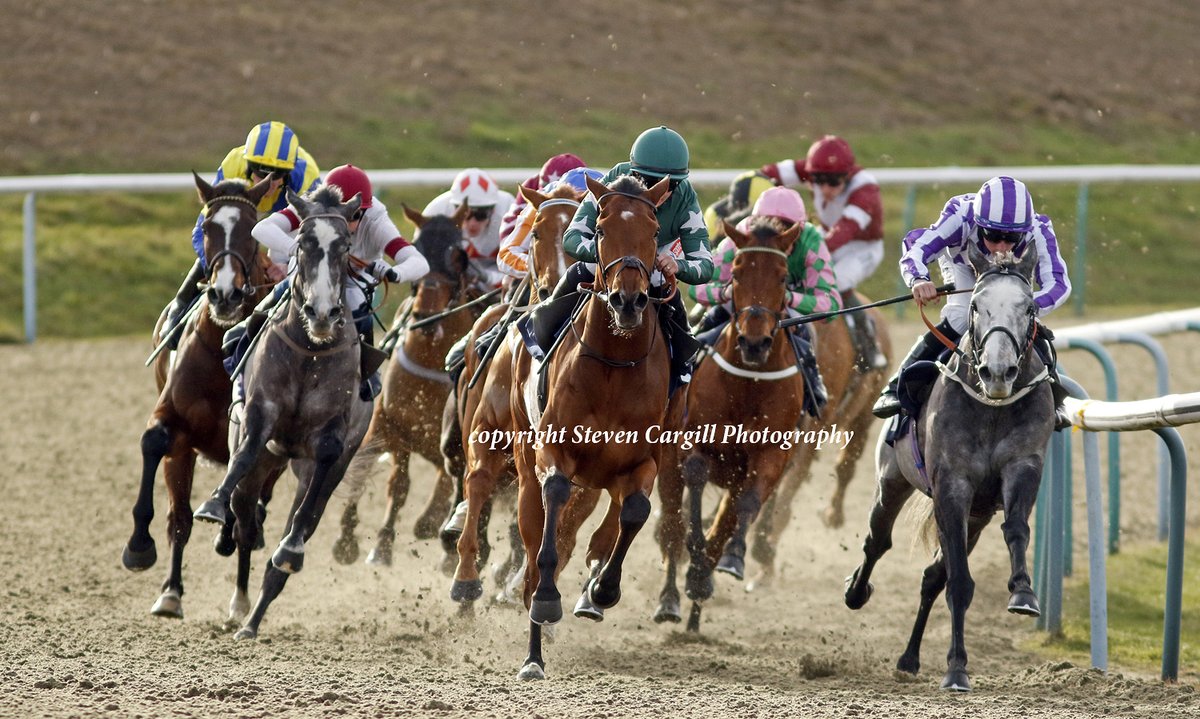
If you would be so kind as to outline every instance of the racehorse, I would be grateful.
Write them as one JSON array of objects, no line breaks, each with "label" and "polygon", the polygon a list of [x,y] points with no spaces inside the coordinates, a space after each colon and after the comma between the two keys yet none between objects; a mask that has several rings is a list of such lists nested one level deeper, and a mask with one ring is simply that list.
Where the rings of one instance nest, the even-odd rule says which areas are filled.
[{"label": "racehorse", "polygon": [[[559,622],[563,613],[556,581],[560,562],[556,542],[563,513],[574,487],[610,494],[610,518],[598,531],[614,534],[611,539],[593,540],[587,559],[593,571],[584,591],[587,603],[602,611],[619,602],[622,567],[632,541],[650,515],[650,496],[657,471],[660,447],[650,442],[644,430],[667,421],[670,362],[655,304],[669,300],[676,288],[668,282],[666,298],[651,298],[651,272],[656,263],[657,207],[668,197],[668,177],[647,190],[637,178],[619,177],[608,187],[588,177],[587,184],[597,206],[596,249],[598,259],[595,286],[580,285],[589,299],[575,314],[540,369],[528,352],[516,353],[511,399],[517,435],[513,454],[519,479],[518,500],[520,533],[528,556],[536,560],[526,562],[524,600],[530,614],[529,653],[518,676],[523,679],[545,678],[541,627]],[[559,441],[548,433],[557,430],[572,432],[576,426],[594,433],[597,441]],[[546,371],[546,402],[543,410],[537,397],[540,371]]]},{"label": "racehorse", "polygon": [[[192,528],[191,492],[197,455],[219,464],[229,462],[228,415],[232,385],[223,365],[222,338],[225,331],[249,314],[259,298],[275,284],[266,276],[267,259],[250,233],[257,220],[256,204],[271,186],[265,180],[251,188],[242,180],[225,180],[213,186],[193,173],[205,216],[202,226],[208,269],[207,290],[201,298],[192,321],[185,324],[172,367],[170,353],[160,352],[153,361],[160,395],[141,439],[143,467],[137,500],[133,509],[134,531],[122,554],[124,567],[138,572],[155,564],[158,554],[148,528],[152,519],[154,479],[161,461],[168,498],[168,535],[171,548],[171,565],[151,614],[182,619],[182,559]],[[218,539],[222,543],[217,551],[232,552],[229,526]],[[161,317],[155,332],[155,344],[162,325]]]},{"label": "racehorse", "polygon": [[[804,385],[789,338],[778,323],[786,316],[788,257],[803,225],[784,226],[779,220],[761,218],[744,234],[726,221],[724,231],[737,247],[732,266],[733,317],[715,344],[714,353],[697,367],[688,392],[685,430],[698,440],[668,443],[658,486],[663,508],[657,534],[666,566],[666,579],[654,617],[655,622],[682,620],[675,573],[684,541],[683,495],[685,484],[689,493],[687,547],[690,559],[685,588],[693,603],[687,629],[698,632],[702,602],[713,595],[713,568],[742,580],[748,527],[756,519],[763,502],[771,496],[794,449],[795,430],[802,411]],[[726,490],[706,537],[701,510],[701,496],[708,482]],[[733,442],[699,441],[706,427],[740,427],[748,436]],[[748,439],[756,433],[763,441]]]},{"label": "racehorse", "polygon": [[417,284],[413,299],[397,308],[392,331],[400,333],[384,373],[382,394],[374,410],[367,436],[348,472],[345,484],[350,493],[341,520],[341,533],[334,547],[334,558],[342,564],[353,563],[359,554],[355,530],[358,523],[358,504],[372,469],[383,452],[391,454],[392,469],[387,484],[387,497],[382,526],[376,533],[376,545],[367,556],[368,564],[391,565],[397,514],[405,504],[411,483],[409,465],[413,454],[424,458],[437,468],[435,489],[413,532],[417,539],[433,539],[446,512],[453,489],[452,480],[443,470],[439,439],[443,408],[451,388],[450,376],[443,370],[444,358],[455,341],[467,332],[479,312],[474,307],[451,313],[415,329],[406,329],[409,322],[431,319],[470,301],[473,293],[467,254],[461,247],[461,227],[470,208],[464,202],[453,216],[426,216],[404,205],[404,213],[418,229],[414,244],[429,262],[430,270]]},{"label": "racehorse", "polygon": [[916,487],[931,495],[939,545],[934,561],[924,570],[919,608],[908,646],[896,665],[900,671],[918,673],[921,640],[933,602],[945,587],[951,618],[951,644],[942,689],[968,691],[970,687],[963,634],[965,615],[973,597],[974,583],[969,571],[968,555],[998,508],[1004,511],[1003,535],[1010,553],[1009,612],[1037,617],[1040,611],[1027,570],[1025,557],[1029,538],[1028,519],[1039,488],[1045,450],[1055,423],[1054,403],[1045,365],[1032,347],[1036,329],[1037,308],[1032,298],[1031,275],[1036,263],[1036,249],[1031,245],[1019,260],[1011,252],[986,256],[971,242],[967,256],[978,277],[971,299],[970,321],[961,349],[947,364],[936,367],[940,373],[922,409],[904,432],[897,432],[892,447],[882,437],[877,449],[878,486],[863,547],[864,561],[847,580],[845,602],[852,610],[864,606],[873,591],[869,578],[876,562],[891,547],[891,532],[898,513]]},{"label": "racehorse", "polygon": [[[818,363],[830,399],[819,418],[802,416],[800,429],[804,432],[828,429],[837,424],[839,431],[852,433],[852,440],[839,451],[835,464],[835,487],[828,504],[819,514],[827,527],[838,528],[844,524],[844,499],[847,486],[853,478],[859,461],[867,445],[867,438],[875,420],[870,408],[887,381],[886,368],[872,367],[864,358],[858,357],[846,322],[840,318],[830,322],[816,322],[809,324],[814,336]],[[816,448],[814,444],[802,443],[797,446],[776,493],[768,500],[756,525],[751,555],[760,566],[759,574],[746,585],[748,590],[769,582],[774,576],[775,549],[791,520],[795,497],[801,486],[811,478],[811,467],[816,458]],[[885,321],[879,309],[862,310],[874,324],[876,341],[881,354],[890,358],[891,344]],[[859,297],[864,304],[871,301],[859,292]]]},{"label": "racehorse", "polygon": [[359,194],[343,204],[339,188],[324,186],[305,199],[289,189],[286,197],[300,219],[296,258],[286,312],[276,312],[262,330],[246,361],[244,418],[226,476],[213,495],[195,513],[200,520],[226,522],[228,504],[237,521],[238,572],[230,619],[235,621],[249,609],[247,590],[251,550],[256,540],[255,503],[263,481],[288,463],[299,481],[282,540],[268,564],[258,601],[234,638],[256,638],[263,614],[282,590],[289,575],[303,569],[306,542],[314,532],[330,496],[341,479],[368,427],[372,404],[359,398],[361,343],[343,298],[349,267],[351,237],[348,224],[361,202]]},{"label": "racehorse", "polygon": [[[510,432],[514,429],[510,401],[513,348],[518,336],[512,323],[506,337],[499,338],[492,358],[474,387],[470,383],[483,359],[475,349],[475,340],[505,316],[512,316],[528,308],[499,305],[488,310],[476,323],[467,347],[465,368],[459,379],[457,416],[453,419],[462,429],[465,470],[462,489],[468,506],[463,528],[456,545],[458,557],[451,593],[452,600],[468,604],[483,595],[479,569],[489,553],[487,531],[493,494],[501,481],[512,478],[510,448],[498,450],[487,440],[497,432]],[[562,247],[562,238],[585,193],[564,184],[545,194],[523,186],[518,189],[535,210],[527,259],[529,297],[546,299],[566,271],[566,257]],[[525,556],[519,538],[513,544],[513,551],[497,572],[497,580],[503,582],[507,571],[520,568]]]}]

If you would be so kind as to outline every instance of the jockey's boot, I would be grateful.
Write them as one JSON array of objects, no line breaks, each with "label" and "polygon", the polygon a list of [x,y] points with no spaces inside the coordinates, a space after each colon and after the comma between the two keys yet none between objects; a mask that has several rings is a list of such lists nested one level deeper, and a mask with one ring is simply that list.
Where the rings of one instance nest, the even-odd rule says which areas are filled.
[{"label": "jockey's boot", "polygon": [[1063,400],[1070,395],[1066,388],[1062,385],[1057,369],[1057,355],[1053,344],[1054,333],[1038,321],[1036,338],[1033,344],[1035,350],[1046,367],[1051,385],[1055,408],[1055,431],[1073,426],[1063,406]]},{"label": "jockey's boot", "polygon": [[819,419],[823,408],[828,401],[828,394],[820,373],[812,343],[809,337],[809,331],[807,325],[798,325],[788,329],[788,334],[804,379],[805,387],[803,403],[805,411],[813,418]]},{"label": "jockey's boot", "polygon": [[223,334],[222,347],[225,367],[228,373],[232,374],[237,365],[265,324],[283,293],[281,286],[286,287],[287,283],[283,282],[276,285],[276,290],[261,300],[248,317],[233,326]]},{"label": "jockey's boot", "polygon": [[584,262],[577,262],[571,266],[561,279],[551,296],[542,302],[532,310],[530,319],[534,335],[543,352],[549,351],[559,331],[567,321],[579,300],[578,285],[582,282],[592,282],[596,278]]},{"label": "jockey's boot", "polygon": [[360,356],[360,375],[363,379],[360,385],[359,397],[363,402],[370,402],[381,393],[382,387],[379,368],[387,358],[386,354],[374,347],[374,328],[373,317],[368,303],[353,313],[356,329],[361,337]]},{"label": "jockey's boot", "polygon": [[177,291],[176,295],[167,308],[166,319],[160,333],[160,337],[165,338],[167,343],[167,349],[173,350],[177,349],[182,331],[175,331],[179,324],[185,316],[188,310],[200,295],[199,282],[204,279],[204,274],[201,261],[197,258]]},{"label": "jockey's boot", "polygon": [[[856,368],[861,372],[885,368],[888,362],[887,357],[880,351],[876,340],[874,322],[866,312],[852,312],[844,315],[852,344],[856,352]],[[852,288],[841,292],[843,310],[862,306],[862,300]]]},{"label": "jockey's boot", "polygon": [[465,334],[451,347],[446,356],[444,362],[444,368],[449,376],[451,383],[452,391],[457,393],[457,387],[459,378],[465,366],[465,355],[466,347],[470,339],[470,334]]},{"label": "jockey's boot", "polygon": [[696,354],[705,347],[692,334],[687,323],[687,313],[682,301],[681,293],[676,292],[672,299],[659,305],[659,318],[670,352],[670,362],[671,380],[669,393],[673,394],[675,389],[690,382]]},{"label": "jockey's boot", "polygon": [[707,310],[693,329],[694,335],[699,342],[708,347],[714,346],[721,333],[732,317],[726,305],[714,305]]},{"label": "jockey's boot", "polygon": [[[885,419],[897,414],[900,409],[898,394],[898,385],[901,372],[918,361],[935,360],[947,349],[931,330],[919,338],[888,382],[872,409],[872,413],[877,417]],[[951,327],[947,320],[942,320],[935,328],[953,342],[957,342],[961,335]]]}]

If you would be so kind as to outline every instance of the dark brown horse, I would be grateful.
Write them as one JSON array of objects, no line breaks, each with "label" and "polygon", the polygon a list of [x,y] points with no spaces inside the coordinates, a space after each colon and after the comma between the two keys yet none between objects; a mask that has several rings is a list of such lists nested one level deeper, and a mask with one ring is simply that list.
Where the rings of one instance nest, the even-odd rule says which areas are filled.
[{"label": "dark brown horse", "polygon": [[[779,324],[784,316],[787,298],[788,257],[803,225],[784,227],[779,221],[763,218],[744,233],[725,222],[724,232],[738,246],[732,268],[733,318],[716,343],[713,354],[696,369],[688,394],[685,431],[678,441],[667,441],[659,488],[663,511],[657,533],[666,564],[666,579],[654,621],[681,621],[680,600],[675,574],[684,542],[683,496],[685,485],[689,494],[687,548],[691,559],[685,588],[693,603],[687,629],[699,631],[701,603],[712,596],[714,568],[742,580],[748,527],[756,519],[764,501],[771,496],[796,445],[795,430],[803,404],[804,385],[789,338]],[[710,528],[705,532],[700,504],[705,486],[709,483],[726,490]],[[710,429],[718,430],[710,438],[703,433]],[[731,437],[728,428],[739,430]]]},{"label": "dark brown horse", "polygon": [[[656,261],[657,207],[669,195],[666,177],[648,191],[636,178],[622,177],[608,187],[589,178],[587,184],[597,206],[597,272],[593,290],[546,361],[547,400],[543,410],[537,398],[539,369],[527,352],[516,353],[511,404],[517,435],[513,454],[519,478],[519,526],[528,557],[537,559],[526,563],[524,599],[530,615],[529,653],[518,676],[524,679],[543,679],[542,626],[558,623],[563,613],[556,582],[560,561],[557,542],[563,511],[575,487],[609,494],[614,521],[604,521],[599,532],[617,530],[612,538],[593,542],[587,558],[594,571],[584,591],[588,603],[601,611],[619,602],[622,567],[632,541],[650,516],[650,496],[658,469],[660,446],[647,440],[646,429],[668,422],[669,356],[654,302],[649,281]],[[590,433],[577,442],[569,436],[577,426]],[[565,439],[549,435],[553,431],[569,433]]]},{"label": "dark brown horse", "polygon": [[[874,420],[871,407],[887,380],[887,368],[869,367],[857,354],[846,322],[840,318],[829,322],[816,322],[809,325],[814,334],[818,363],[830,398],[819,419],[803,416],[800,427],[803,432],[827,430],[836,425],[839,432],[851,432],[852,439],[839,451],[835,465],[835,486],[828,505],[820,513],[822,521],[833,529],[844,524],[844,501],[846,489],[867,446]],[[756,525],[752,556],[760,566],[759,574],[747,584],[748,590],[767,583],[774,578],[775,549],[792,518],[795,497],[801,485],[809,480],[817,452],[815,444],[801,443],[793,454],[777,492],[764,506],[761,518]],[[885,320],[877,308],[863,311],[874,323],[878,347],[885,357],[891,357],[891,344]],[[864,304],[871,300],[858,293]]]},{"label": "dark brown horse", "polygon": [[469,210],[465,202],[453,216],[426,216],[404,205],[404,213],[419,228],[414,244],[428,260],[431,269],[416,285],[416,294],[398,309],[392,325],[400,334],[384,372],[382,394],[375,406],[369,431],[344,481],[350,495],[341,520],[341,534],[334,546],[334,557],[344,565],[356,560],[359,552],[355,530],[358,523],[358,502],[379,456],[390,452],[392,469],[388,479],[383,521],[367,559],[368,564],[391,565],[397,515],[407,499],[411,484],[409,464],[414,454],[432,463],[438,471],[433,492],[413,531],[418,540],[436,537],[439,525],[446,514],[454,488],[451,477],[444,471],[439,441],[443,409],[452,384],[443,366],[446,354],[456,340],[466,333],[479,313],[475,306],[448,315],[415,329],[403,329],[408,323],[435,317],[471,301],[473,294],[467,255],[461,247],[461,227]]},{"label": "dark brown horse", "polygon": [[[479,569],[487,554],[487,529],[493,495],[502,482],[506,486],[512,477],[512,449],[503,442],[498,449],[490,438],[514,430],[510,401],[513,349],[517,337],[514,324],[498,345],[492,358],[474,387],[468,387],[482,359],[475,349],[475,340],[504,316],[522,312],[523,308],[499,305],[488,310],[476,323],[466,353],[466,365],[459,381],[457,423],[461,426],[465,456],[464,495],[468,505],[464,526],[457,543],[458,562],[450,597],[459,602],[471,602],[483,595]],[[562,238],[585,193],[563,184],[546,194],[521,186],[520,191],[536,212],[527,256],[529,297],[541,299],[548,297],[566,270],[565,255],[562,248]],[[504,563],[502,570],[521,566],[524,553],[517,551]]]},{"label": "dark brown horse", "polygon": [[[227,329],[245,317],[273,285],[266,274],[267,259],[250,233],[257,220],[256,206],[271,184],[265,180],[252,188],[240,180],[227,180],[212,186],[196,175],[195,183],[206,214],[203,224],[205,255],[208,259],[207,289],[186,325],[173,362],[170,353],[160,353],[155,359],[155,375],[160,394],[141,440],[143,468],[138,495],[133,511],[134,529],[121,557],[126,568],[139,572],[154,565],[158,555],[148,527],[154,515],[152,487],[161,461],[168,498],[167,522],[172,561],[160,596],[150,611],[155,615],[182,618],[182,559],[193,525],[190,499],[197,456],[222,465],[229,461],[228,416],[232,384],[222,364],[222,336]],[[228,527],[218,539],[218,550],[227,555],[233,550]],[[161,318],[153,339],[158,342]]]}]

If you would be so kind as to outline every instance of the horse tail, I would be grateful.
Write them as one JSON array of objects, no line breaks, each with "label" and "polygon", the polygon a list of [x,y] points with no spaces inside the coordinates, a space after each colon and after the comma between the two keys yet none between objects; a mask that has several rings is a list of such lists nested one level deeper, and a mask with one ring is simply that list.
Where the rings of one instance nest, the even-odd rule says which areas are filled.
[{"label": "horse tail", "polygon": [[346,497],[349,502],[357,503],[365,489],[367,481],[371,476],[375,464],[382,459],[386,450],[383,439],[378,432],[367,436],[351,461],[342,480],[335,491],[336,495]]},{"label": "horse tail", "polygon": [[912,544],[914,551],[919,547],[929,555],[933,555],[939,548],[939,543],[933,503],[931,499],[919,493],[914,493],[918,501],[909,502],[907,510],[910,520],[917,526],[917,530],[914,534]]}]

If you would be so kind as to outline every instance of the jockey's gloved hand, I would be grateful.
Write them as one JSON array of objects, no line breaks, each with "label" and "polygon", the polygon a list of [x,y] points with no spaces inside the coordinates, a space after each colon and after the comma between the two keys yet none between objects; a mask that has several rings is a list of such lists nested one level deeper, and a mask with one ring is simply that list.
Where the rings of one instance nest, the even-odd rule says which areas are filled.
[{"label": "jockey's gloved hand", "polygon": [[396,268],[381,260],[375,260],[368,266],[368,272],[377,279],[381,281],[394,282],[398,282],[401,278],[399,272]]}]

